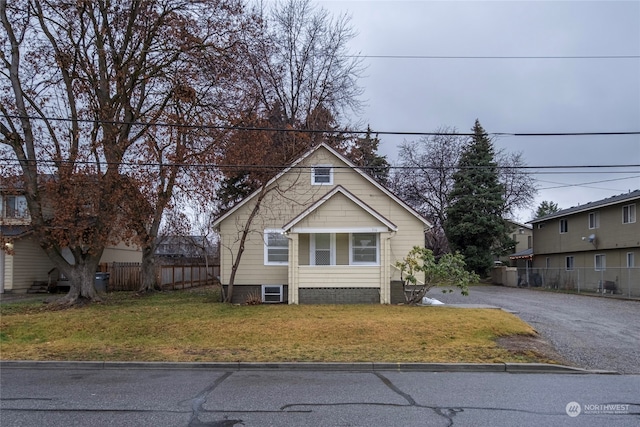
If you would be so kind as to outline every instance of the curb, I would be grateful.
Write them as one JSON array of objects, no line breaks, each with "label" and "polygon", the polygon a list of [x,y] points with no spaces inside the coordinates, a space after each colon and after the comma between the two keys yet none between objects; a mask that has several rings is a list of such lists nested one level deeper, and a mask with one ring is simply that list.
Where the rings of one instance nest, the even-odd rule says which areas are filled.
[{"label": "curb", "polygon": [[343,363],[339,362],[328,363],[322,362],[215,362],[129,362],[107,361],[19,361],[7,360],[0,362],[0,369],[95,369],[169,369],[176,370],[189,369],[245,371],[266,370],[285,371],[289,370],[300,371],[378,372],[383,371],[410,372],[467,372],[486,373],[490,372],[523,373],[589,374],[619,374],[612,371],[594,371],[562,365],[527,363],[489,363],[485,364],[445,363],[396,363],[374,362]]}]

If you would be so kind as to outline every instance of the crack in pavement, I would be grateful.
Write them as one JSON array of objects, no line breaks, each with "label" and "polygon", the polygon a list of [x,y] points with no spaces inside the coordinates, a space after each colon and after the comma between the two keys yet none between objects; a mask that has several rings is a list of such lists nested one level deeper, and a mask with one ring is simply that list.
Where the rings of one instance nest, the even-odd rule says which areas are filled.
[{"label": "crack in pavement", "polygon": [[232,427],[238,424],[242,424],[242,420],[230,419],[208,422],[204,422],[199,419],[200,414],[203,410],[202,406],[206,401],[207,395],[217,388],[224,381],[234,373],[232,372],[226,372],[215,380],[210,386],[203,390],[195,397],[191,400],[192,414],[187,427]]}]

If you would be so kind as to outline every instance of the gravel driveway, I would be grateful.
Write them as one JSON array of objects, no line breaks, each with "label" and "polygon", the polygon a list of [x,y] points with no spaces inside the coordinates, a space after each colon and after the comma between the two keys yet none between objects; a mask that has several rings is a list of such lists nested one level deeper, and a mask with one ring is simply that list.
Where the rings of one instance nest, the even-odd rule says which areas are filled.
[{"label": "gravel driveway", "polygon": [[621,300],[608,297],[565,294],[532,289],[503,287],[499,286],[479,286],[470,288],[470,295],[465,297],[456,292],[444,295],[438,287],[433,289],[426,295],[449,304],[485,304],[499,307],[514,313],[535,328],[544,339],[551,343],[562,357],[579,367],[587,369],[614,371],[625,374],[640,374],[640,301]]}]

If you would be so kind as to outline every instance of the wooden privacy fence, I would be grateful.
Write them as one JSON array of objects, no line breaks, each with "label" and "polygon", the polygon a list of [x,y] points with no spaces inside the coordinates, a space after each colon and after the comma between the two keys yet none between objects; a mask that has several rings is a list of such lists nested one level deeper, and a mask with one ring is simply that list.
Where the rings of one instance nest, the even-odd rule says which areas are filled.
[{"label": "wooden privacy fence", "polygon": [[[210,265],[207,267],[204,265],[156,265],[156,280],[162,289],[182,289],[191,287],[217,283],[220,272],[220,265]],[[141,263],[109,263],[100,265],[101,272],[109,273],[109,279],[107,289],[109,291],[137,291],[140,287],[142,283]]]}]

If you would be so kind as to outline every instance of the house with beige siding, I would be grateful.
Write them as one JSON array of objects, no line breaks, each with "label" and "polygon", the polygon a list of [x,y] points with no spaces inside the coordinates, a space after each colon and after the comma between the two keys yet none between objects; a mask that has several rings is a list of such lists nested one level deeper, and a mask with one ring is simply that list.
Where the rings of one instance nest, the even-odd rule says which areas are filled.
[{"label": "house with beige siding", "polygon": [[[0,193],[0,242],[3,246],[0,250],[0,292],[26,293],[35,282],[47,282],[51,279],[55,281],[60,277],[54,264],[48,257],[31,231],[30,224],[30,218],[25,197],[19,194],[12,194]],[[121,244],[105,248],[100,263],[125,262],[141,262],[143,252],[138,248]],[[63,252],[63,256],[70,261],[74,259],[71,254]]]},{"label": "house with beige siding", "polygon": [[528,273],[530,284],[578,291],[627,294],[631,296],[640,296],[640,223],[637,219],[637,210],[640,205],[640,190],[631,192],[573,207],[530,221],[533,228],[533,265]]},{"label": "house with beige siding", "polygon": [[404,301],[399,271],[394,267],[395,262],[405,257],[413,246],[424,246],[424,231],[431,227],[430,223],[391,192],[326,144],[322,144],[310,150],[265,185],[218,218],[214,223],[220,237],[221,284],[228,286],[243,233],[247,234],[244,249],[234,283],[233,302],[244,302],[248,295],[260,295],[264,302],[285,302],[291,304],[318,303],[392,303]]}]

